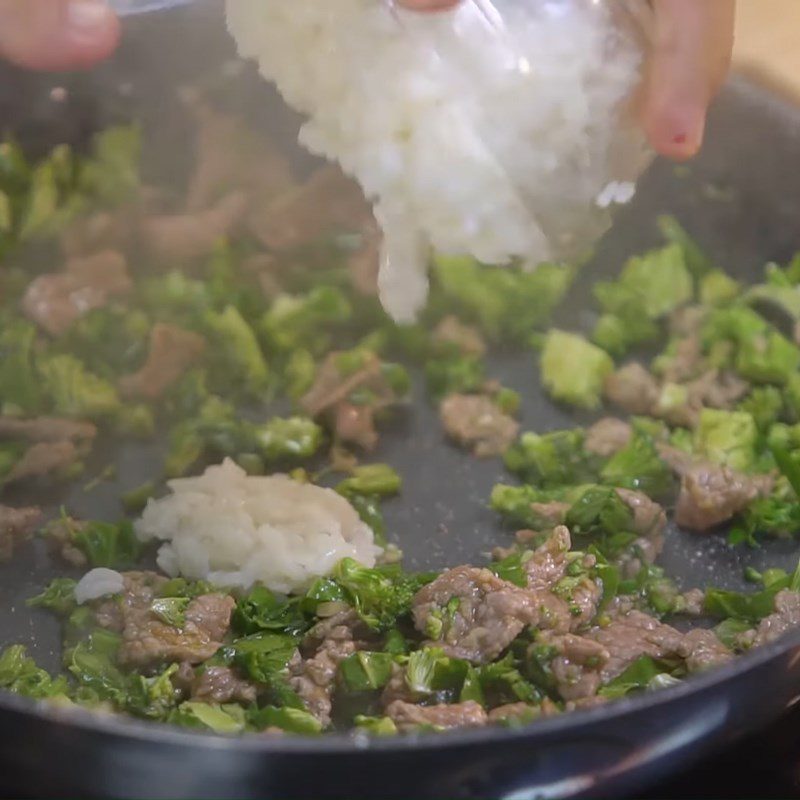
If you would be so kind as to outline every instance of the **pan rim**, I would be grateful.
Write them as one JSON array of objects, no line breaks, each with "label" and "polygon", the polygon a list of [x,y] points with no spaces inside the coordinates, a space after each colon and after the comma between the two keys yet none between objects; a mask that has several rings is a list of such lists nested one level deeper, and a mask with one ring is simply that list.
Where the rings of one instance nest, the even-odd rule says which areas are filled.
[{"label": "pan rim", "polygon": [[730,681],[800,647],[800,627],[772,642],[705,673],[692,677],[679,685],[622,698],[600,707],[576,710],[552,717],[535,721],[518,728],[490,727],[430,734],[383,737],[359,737],[347,732],[328,733],[318,737],[304,736],[269,737],[256,735],[230,736],[182,729],[178,727],[119,715],[107,715],[78,708],[61,707],[0,691],[0,711],[16,712],[38,721],[92,734],[120,736],[145,745],[163,745],[197,750],[251,753],[280,756],[296,754],[337,755],[359,753],[400,753],[423,750],[441,751],[486,744],[501,745],[578,731],[593,723],[614,720],[646,710],[653,710],[680,698],[684,699]]}]

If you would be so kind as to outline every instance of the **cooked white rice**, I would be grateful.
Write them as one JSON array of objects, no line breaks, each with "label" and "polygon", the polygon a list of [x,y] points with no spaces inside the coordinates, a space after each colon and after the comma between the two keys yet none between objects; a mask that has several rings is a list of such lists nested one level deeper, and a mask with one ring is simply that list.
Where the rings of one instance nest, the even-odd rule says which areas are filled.
[{"label": "cooked white rice", "polygon": [[75,600],[79,605],[103,597],[121,593],[124,588],[124,580],[122,574],[114,570],[103,568],[95,568],[86,573],[77,583],[74,590]]},{"label": "cooked white rice", "polygon": [[207,580],[217,585],[247,588],[260,581],[274,592],[291,593],[303,591],[317,578],[329,574],[339,559],[350,557],[367,566],[373,566],[382,549],[375,545],[373,531],[362,522],[349,502],[332,490],[298,482],[286,476],[250,477],[230,459],[222,465],[209,467],[202,476],[175,480],[169,483],[171,494],[164,498],[150,501],[136,525],[136,532],[140,539],[165,541],[158,553],[158,564],[168,575]]},{"label": "cooked white rice", "polygon": [[[466,0],[451,12],[425,16],[395,9],[387,0],[227,0],[228,25],[242,56],[255,59],[263,75],[275,83],[289,104],[309,117],[299,137],[307,148],[340,164],[375,202],[375,214],[385,234],[380,286],[384,306],[398,320],[412,319],[427,297],[427,263],[430,246],[447,255],[469,254],[486,263],[502,264],[517,256],[532,264],[578,255],[604,231],[610,220],[607,207],[619,196],[629,199],[630,193],[616,191],[637,177],[644,163],[643,137],[631,126],[620,125],[622,105],[637,81],[640,49],[628,27],[616,25],[608,6],[622,7],[618,0],[561,0],[545,2]],[[502,23],[491,25],[479,7],[502,11]]]}]

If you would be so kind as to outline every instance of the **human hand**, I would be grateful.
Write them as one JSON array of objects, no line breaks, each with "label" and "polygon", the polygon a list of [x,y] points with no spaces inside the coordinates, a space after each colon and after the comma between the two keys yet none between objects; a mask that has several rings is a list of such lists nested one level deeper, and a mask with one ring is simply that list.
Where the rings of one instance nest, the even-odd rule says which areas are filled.
[{"label": "human hand", "polygon": [[[640,108],[642,125],[654,149],[663,155],[678,160],[685,160],[695,155],[702,145],[707,109],[724,80],[730,65],[734,34],[735,0],[651,0],[656,18],[654,37],[645,76],[644,91]],[[411,9],[430,11],[444,10],[456,4],[459,0],[399,0],[403,5]]]},{"label": "human hand", "polygon": [[119,21],[105,0],[0,0],[0,58],[29,69],[42,70],[61,70],[87,68],[109,56],[117,44],[120,32]]}]

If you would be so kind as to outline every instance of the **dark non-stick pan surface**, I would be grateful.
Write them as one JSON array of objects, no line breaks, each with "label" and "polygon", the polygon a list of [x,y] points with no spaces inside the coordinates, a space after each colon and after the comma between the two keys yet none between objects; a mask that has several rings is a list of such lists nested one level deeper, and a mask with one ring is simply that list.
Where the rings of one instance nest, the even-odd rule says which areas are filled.
[{"label": "dark non-stick pan surface", "polygon": [[[432,737],[369,741],[336,735],[315,740],[222,739],[125,720],[97,720],[80,713],[39,711],[20,698],[0,697],[0,775],[9,788],[29,796],[87,797],[474,798],[529,798],[618,793],[639,787],[774,719],[800,690],[800,631],[786,640],[677,688],[554,719],[517,731],[489,730]],[[800,114],[758,89],[739,81],[727,89],[712,118],[705,154],[687,170],[659,162],[649,173],[633,206],[624,212],[560,314],[559,325],[586,329],[594,318],[587,284],[617,271],[626,257],[658,242],[656,216],[673,213],[725,269],[743,280],[756,280],[765,261],[785,261],[800,245]],[[112,120],[141,119],[147,142],[147,169],[152,177],[180,182],[191,164],[191,127],[175,101],[175,87],[213,76],[217,100],[291,146],[298,122],[252,74],[223,68],[233,56],[218,7],[213,4],[133,22],[116,61],[91,76],[36,77],[10,72],[0,73],[0,124],[16,131],[24,145],[35,151],[64,140],[84,148],[93,132]],[[434,411],[418,391],[417,403],[390,426],[375,457],[393,464],[404,476],[403,497],[386,504],[387,523],[410,568],[433,568],[483,560],[493,545],[511,540],[485,505],[494,482],[510,479],[497,461],[476,461],[444,444]],[[41,542],[35,542],[0,571],[0,643],[25,642],[43,665],[58,666],[59,630],[52,617],[28,610],[23,602],[65,567],[52,561]],[[684,587],[714,585],[740,589],[745,565],[795,567],[800,550],[793,542],[771,543],[756,551],[728,548],[722,536],[698,536],[670,530],[662,563]],[[118,495],[158,473],[157,448],[139,446],[101,452],[92,467],[97,471],[114,462],[118,476],[86,492],[81,485],[61,494],[0,497],[11,502],[35,500],[54,510],[61,504],[85,518],[119,517]],[[492,375],[522,392],[524,428],[542,431],[576,424],[575,415],[548,402],[538,385],[533,354],[498,355],[491,363]],[[67,101],[53,101],[50,90],[58,85],[69,88]]]}]

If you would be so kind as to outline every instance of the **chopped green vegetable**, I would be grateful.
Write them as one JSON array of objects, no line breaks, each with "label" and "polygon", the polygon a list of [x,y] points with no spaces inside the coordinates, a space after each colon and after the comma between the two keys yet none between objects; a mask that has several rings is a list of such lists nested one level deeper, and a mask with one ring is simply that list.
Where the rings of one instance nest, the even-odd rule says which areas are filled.
[{"label": "chopped green vegetable", "polygon": [[108,523],[93,521],[72,526],[71,535],[73,544],[84,553],[92,567],[124,568],[134,565],[140,554],[142,547],[136,536],[132,522],[123,520],[118,523]]},{"label": "chopped green vegetable", "polygon": [[507,451],[505,457],[506,467],[526,482],[537,486],[550,487],[576,484],[592,480],[596,476],[597,459],[590,456],[583,448],[584,434],[581,429],[556,431],[541,435],[531,432],[523,433],[518,442]]},{"label": "chopped green vegetable", "polygon": [[613,361],[608,354],[579,335],[553,329],[547,333],[541,358],[541,376],[542,384],[555,399],[581,408],[594,409],[599,405],[604,382],[614,369]]},{"label": "chopped green vegetable", "polygon": [[297,635],[305,631],[310,624],[303,613],[298,599],[282,599],[262,585],[256,585],[246,594],[238,600],[232,618],[233,625],[237,630],[247,634],[255,634],[262,631],[281,632]]},{"label": "chopped green vegetable", "polygon": [[57,355],[41,359],[38,364],[38,372],[44,393],[50,400],[54,413],[60,416],[91,419],[101,419],[115,415],[121,410],[121,403],[116,390],[112,384],[88,371],[80,360],[70,355]]},{"label": "chopped green vegetable", "polygon": [[390,736],[397,735],[398,731],[394,722],[388,717],[372,717],[361,715],[356,715],[354,722],[356,728],[374,736]]},{"label": "chopped green vegetable", "polygon": [[754,419],[750,414],[742,411],[734,412],[715,409],[702,409],[694,437],[694,445],[696,452],[715,463],[741,471],[747,471],[753,468],[756,455],[755,450],[758,438],[758,430]]},{"label": "chopped green vegetable", "polygon": [[254,433],[255,444],[259,453],[270,463],[282,460],[308,458],[317,452],[323,441],[323,429],[311,420],[303,417],[286,418],[274,417],[265,423],[255,426]]},{"label": "chopped green vegetable", "polygon": [[240,391],[246,396],[255,399],[262,398],[268,387],[269,371],[254,331],[236,308],[228,305],[222,312],[208,312],[205,317],[205,322],[215,345],[213,364],[213,370],[220,385]]},{"label": "chopped green vegetable", "polygon": [[35,364],[35,354],[36,330],[32,324],[22,321],[4,321],[0,328],[0,409],[5,413],[33,413],[39,410],[42,404],[42,388]]},{"label": "chopped green vegetable", "polygon": [[76,602],[74,592],[76,584],[76,580],[69,578],[54,578],[42,593],[29,599],[26,604],[31,607],[50,610],[60,616],[67,616],[76,608]]},{"label": "chopped green vegetable", "polygon": [[237,665],[247,677],[259,683],[274,684],[284,672],[297,647],[297,637],[283,633],[261,632],[235,641],[229,645],[225,645],[222,650],[225,657]]},{"label": "chopped green vegetable", "polygon": [[278,728],[289,733],[308,735],[319,734],[322,730],[322,725],[312,714],[302,709],[287,707],[280,708],[270,706],[257,710],[248,715],[249,722],[258,730],[263,730],[267,728]]},{"label": "chopped green vegetable", "polygon": [[452,393],[468,393],[478,391],[485,382],[485,366],[483,361],[475,356],[459,355],[448,358],[438,358],[429,360],[425,366],[426,381],[430,394],[435,398],[440,398]]},{"label": "chopped green vegetable", "polygon": [[612,699],[622,697],[632,692],[648,689],[657,681],[663,685],[662,675],[672,678],[671,672],[675,668],[668,663],[644,655],[633,662],[624,672],[601,688],[598,693],[600,696]]},{"label": "chopped green vegetable", "polygon": [[150,608],[152,613],[163,622],[168,625],[178,628],[183,628],[185,624],[185,613],[190,601],[189,597],[161,597],[152,601]]},{"label": "chopped green vegetable", "polygon": [[340,663],[339,672],[343,682],[348,690],[355,692],[375,690],[383,688],[391,677],[394,658],[391,654],[383,652],[358,651],[349,656]]},{"label": "chopped green vegetable", "polygon": [[434,295],[440,294],[452,309],[466,320],[476,322],[492,340],[510,340],[523,344],[533,329],[547,324],[554,308],[564,297],[574,277],[574,270],[563,266],[543,264],[530,271],[509,267],[484,267],[469,257],[450,257],[439,255],[434,257]]},{"label": "chopped green vegetable", "polygon": [[170,715],[169,720],[172,724],[180,725],[185,727],[210,730],[219,734],[236,734],[244,730],[246,722],[244,710],[240,706],[232,704],[222,705],[215,705],[202,702],[188,701],[183,703]]},{"label": "chopped green vegetable", "polygon": [[144,509],[150,499],[154,497],[157,491],[156,484],[152,481],[148,481],[125,493],[121,498],[124,509],[129,513],[139,513]]},{"label": "chopped green vegetable", "polygon": [[601,482],[628,489],[640,491],[654,499],[666,495],[672,487],[673,481],[670,469],[661,459],[651,438],[640,433],[636,433],[627,445],[612,456],[600,470]]},{"label": "chopped green vegetable", "polygon": [[13,693],[37,699],[51,697],[63,694],[67,691],[66,681],[62,676],[54,678],[46,671],[38,667],[33,659],[28,656],[25,646],[19,645],[12,645],[4,650],[0,656],[0,687]]},{"label": "chopped green vegetable", "polygon": [[335,490],[345,497],[349,497],[353,494],[384,497],[398,494],[403,484],[400,475],[390,466],[386,464],[374,464],[355,467],[351,476],[339,483]]}]

